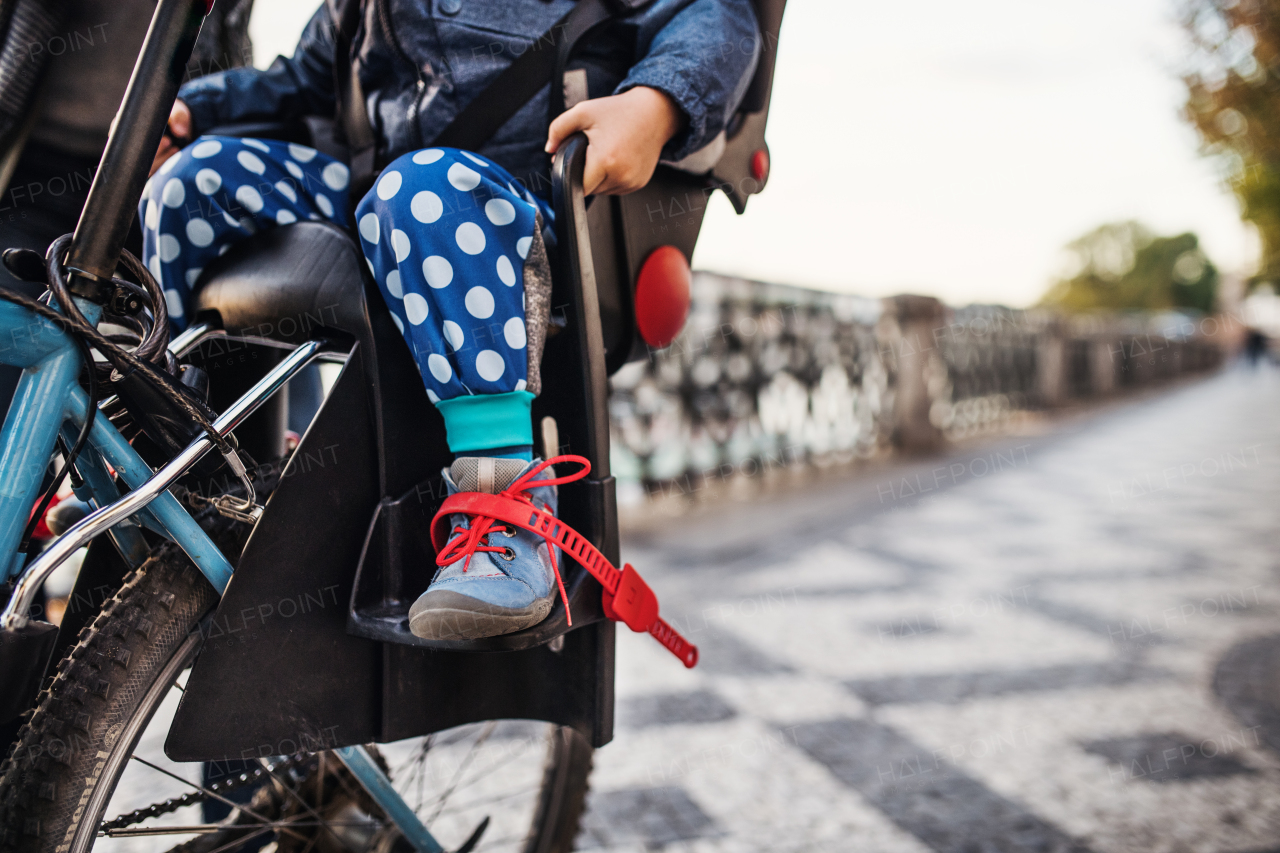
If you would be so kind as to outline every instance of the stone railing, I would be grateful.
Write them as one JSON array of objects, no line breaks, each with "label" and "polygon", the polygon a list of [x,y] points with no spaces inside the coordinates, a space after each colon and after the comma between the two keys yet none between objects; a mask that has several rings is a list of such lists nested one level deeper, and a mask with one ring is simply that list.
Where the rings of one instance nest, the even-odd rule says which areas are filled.
[{"label": "stone railing", "polygon": [[647,494],[696,491],[708,483],[746,479],[774,470],[847,462],[891,451],[915,453],[941,450],[947,442],[1001,427],[1022,414],[1132,389],[1220,365],[1224,352],[1199,323],[1141,315],[1069,318],[1047,312],[978,305],[953,310],[932,297],[905,295],[880,300],[814,291],[699,273],[694,276],[693,303],[688,325],[672,345],[622,369],[612,379],[613,466],[624,500],[635,501]]}]

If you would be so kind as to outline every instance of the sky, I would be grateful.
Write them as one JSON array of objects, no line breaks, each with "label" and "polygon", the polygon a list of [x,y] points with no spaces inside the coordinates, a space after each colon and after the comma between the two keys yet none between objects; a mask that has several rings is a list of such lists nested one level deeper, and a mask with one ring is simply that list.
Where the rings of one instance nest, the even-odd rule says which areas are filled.
[{"label": "sky", "polygon": [[[1184,95],[1176,73],[1181,47],[1171,0],[1074,0],[1066,4],[1015,0],[917,0],[907,3],[848,0],[791,0],[784,19],[767,137],[773,162],[769,184],[740,218],[718,193],[710,206],[693,261],[696,268],[770,281],[873,296],[910,292],[934,295],[954,305],[988,301],[1022,307],[1038,299],[1062,265],[1062,246],[1103,222],[1136,218],[1160,233],[1196,232],[1211,259],[1226,272],[1250,272],[1257,245],[1210,161],[1198,155],[1196,135],[1177,115]],[[264,66],[278,53],[290,53],[317,0],[257,0],[251,26],[257,64]]]}]

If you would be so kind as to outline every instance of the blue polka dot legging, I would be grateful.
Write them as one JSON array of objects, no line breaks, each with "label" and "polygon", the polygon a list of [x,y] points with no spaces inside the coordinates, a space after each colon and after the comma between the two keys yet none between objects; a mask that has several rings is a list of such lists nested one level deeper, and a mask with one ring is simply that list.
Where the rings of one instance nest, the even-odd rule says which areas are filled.
[{"label": "blue polka dot legging", "polygon": [[[537,371],[542,339],[541,327],[526,328],[526,301],[535,320],[545,324],[544,309],[534,310],[533,302],[547,303],[550,285],[540,228],[552,216],[546,203],[519,187],[503,168],[468,152],[440,147],[407,154],[390,163],[355,210],[361,248],[396,324],[412,350],[430,399],[444,415],[451,449],[456,452],[532,444],[529,405],[539,385]],[[178,328],[185,326],[193,305],[192,294],[204,266],[235,243],[263,228],[322,218],[346,226],[348,167],[308,147],[269,140],[203,137],[164,163],[145,188],[140,208],[144,237],[144,260],[165,291],[169,312]]]}]

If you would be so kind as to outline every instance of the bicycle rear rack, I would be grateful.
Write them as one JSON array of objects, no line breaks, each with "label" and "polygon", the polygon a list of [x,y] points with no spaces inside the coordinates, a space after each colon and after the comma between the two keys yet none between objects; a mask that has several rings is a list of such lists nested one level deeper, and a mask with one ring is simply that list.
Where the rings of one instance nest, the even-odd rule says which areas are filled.
[{"label": "bicycle rear rack", "polygon": [[[46,579],[69,556],[97,536],[155,503],[151,510],[221,594],[232,575],[232,567],[167,489],[213,449],[212,439],[203,434],[169,462],[148,477],[141,474],[147,467],[118,432],[104,418],[96,419],[90,438],[96,450],[103,454],[133,490],[115,502],[100,508],[73,525],[26,568],[0,618],[0,630],[11,632],[24,628],[30,620],[28,613]],[[212,424],[221,436],[228,435],[324,349],[328,342],[320,338],[297,347]],[[72,389],[71,404],[75,421],[82,423],[87,413],[87,397],[81,389]],[[204,326],[195,333],[174,341],[189,350],[213,332]]]}]

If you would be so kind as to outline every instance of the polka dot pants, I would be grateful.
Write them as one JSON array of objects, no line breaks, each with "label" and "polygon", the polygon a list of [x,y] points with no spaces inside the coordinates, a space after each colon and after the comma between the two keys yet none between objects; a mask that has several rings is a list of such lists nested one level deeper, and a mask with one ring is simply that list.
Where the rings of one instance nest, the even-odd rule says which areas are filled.
[{"label": "polka dot pants", "polygon": [[[552,219],[546,203],[519,187],[503,168],[468,152],[440,147],[406,154],[389,165],[356,208],[356,228],[365,257],[396,324],[410,346],[433,404],[482,395],[518,395],[529,398],[529,336],[525,323],[525,265],[543,222]],[[202,137],[163,164],[145,188],[139,214],[144,225],[144,260],[164,289],[173,323],[184,328],[193,305],[192,290],[205,265],[237,242],[261,229],[308,219],[327,219],[346,227],[348,167],[310,148],[271,140]],[[499,410],[471,405],[462,423],[502,416]],[[456,425],[442,406],[455,452]],[[484,440],[505,441],[513,436],[500,432]],[[512,443],[519,443],[527,429],[521,428]]]}]

